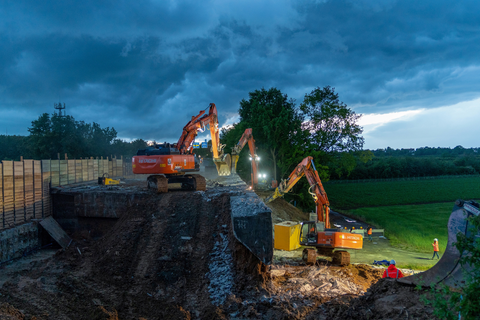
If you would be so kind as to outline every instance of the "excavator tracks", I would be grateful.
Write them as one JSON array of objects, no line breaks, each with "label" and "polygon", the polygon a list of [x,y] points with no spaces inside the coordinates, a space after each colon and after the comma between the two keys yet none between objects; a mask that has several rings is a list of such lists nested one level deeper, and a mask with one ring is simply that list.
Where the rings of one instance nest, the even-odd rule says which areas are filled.
[{"label": "excavator tracks", "polygon": [[147,187],[150,189],[156,189],[156,193],[164,193],[168,192],[168,180],[165,176],[161,175],[153,175],[148,177],[147,182]]},{"label": "excavator tracks", "polygon": [[191,175],[192,178],[195,179],[195,190],[200,191],[205,191],[206,189],[206,180],[203,176],[199,175]]},{"label": "excavator tracks", "polygon": [[335,251],[333,255],[332,263],[335,264],[343,266],[346,266],[350,264],[350,253],[346,251],[342,250],[338,251]]}]

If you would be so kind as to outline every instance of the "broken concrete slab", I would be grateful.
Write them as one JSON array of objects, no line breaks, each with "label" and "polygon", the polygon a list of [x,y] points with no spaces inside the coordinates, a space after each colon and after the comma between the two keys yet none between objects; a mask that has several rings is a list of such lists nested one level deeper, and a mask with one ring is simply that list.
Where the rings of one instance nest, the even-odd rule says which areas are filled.
[{"label": "broken concrete slab", "polygon": [[[230,197],[232,225],[235,237],[257,257],[261,261],[265,264],[271,264],[273,257],[272,219],[271,211],[255,193],[250,191],[246,191],[238,195]],[[233,185],[247,189],[247,185],[236,175],[232,175]]]},{"label": "broken concrete slab", "polygon": [[70,244],[72,240],[61,227],[54,218],[50,216],[41,221],[40,220],[40,224],[49,234],[63,249],[66,249]]}]

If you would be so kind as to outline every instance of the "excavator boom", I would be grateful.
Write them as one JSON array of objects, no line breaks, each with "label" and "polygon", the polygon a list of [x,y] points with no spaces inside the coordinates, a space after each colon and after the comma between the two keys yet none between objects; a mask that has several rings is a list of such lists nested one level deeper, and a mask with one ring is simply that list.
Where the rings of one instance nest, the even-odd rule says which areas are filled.
[{"label": "excavator boom", "polygon": [[233,147],[231,156],[232,160],[232,172],[236,174],[236,168],[239,156],[240,153],[244,146],[248,143],[250,153],[252,169],[252,182],[253,186],[258,184],[258,165],[257,160],[258,158],[256,154],[255,140],[253,139],[252,130],[251,128],[247,128],[240,139],[236,146]]},{"label": "excavator boom", "polygon": [[[179,139],[176,145],[178,150],[179,150],[180,154],[184,154],[190,151],[192,143],[197,135],[199,129],[205,130],[206,125],[210,125],[210,132],[213,129],[214,134],[212,134],[212,143],[214,138],[218,137],[218,133],[215,137],[215,128],[218,131],[217,109],[214,103],[209,104],[209,113],[205,115],[205,110],[200,111],[198,115],[194,117],[184,126],[182,134]],[[218,157],[218,149],[214,147],[214,157]]]},{"label": "excavator boom", "polygon": [[191,153],[192,144],[200,129],[204,131],[208,124],[210,130],[212,145],[213,160],[216,165],[219,176],[230,175],[231,169],[230,155],[224,155],[223,152],[224,145],[220,144],[218,122],[218,115],[216,105],[210,102],[208,115],[203,109],[196,117],[192,117],[191,121],[183,128],[182,134],[177,143],[177,147],[180,152],[180,154]]},{"label": "excavator boom", "polygon": [[300,179],[304,176],[306,177],[310,185],[310,193],[313,197],[316,205],[318,221],[324,222],[326,228],[330,228],[329,213],[329,203],[328,198],[318,174],[313,161],[313,157],[310,156],[303,159],[292,172],[287,180],[282,180],[279,186],[275,190],[273,195],[265,199],[265,203],[268,203],[290,191]]}]

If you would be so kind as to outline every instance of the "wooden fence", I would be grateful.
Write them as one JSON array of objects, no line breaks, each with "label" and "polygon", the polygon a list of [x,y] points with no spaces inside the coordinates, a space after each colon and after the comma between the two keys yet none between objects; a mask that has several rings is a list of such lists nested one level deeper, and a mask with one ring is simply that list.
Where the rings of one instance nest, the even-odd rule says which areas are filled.
[{"label": "wooden fence", "polygon": [[38,160],[4,161],[0,162],[0,230],[7,229],[34,219],[42,218],[51,215],[50,187],[96,180],[105,173],[110,177],[119,177],[129,173],[131,163],[125,164],[123,159],[95,159],[91,158],[76,160]]}]

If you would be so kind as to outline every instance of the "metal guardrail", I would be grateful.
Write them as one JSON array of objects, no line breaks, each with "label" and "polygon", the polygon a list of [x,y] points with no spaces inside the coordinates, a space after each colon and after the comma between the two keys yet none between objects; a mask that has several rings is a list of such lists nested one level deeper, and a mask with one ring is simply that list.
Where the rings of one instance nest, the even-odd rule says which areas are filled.
[{"label": "metal guardrail", "polygon": [[[372,237],[378,237],[383,236],[384,238],[384,229],[372,229]],[[366,231],[365,229],[354,229],[356,230],[352,230],[351,233],[360,234],[364,237],[367,236]]]}]

